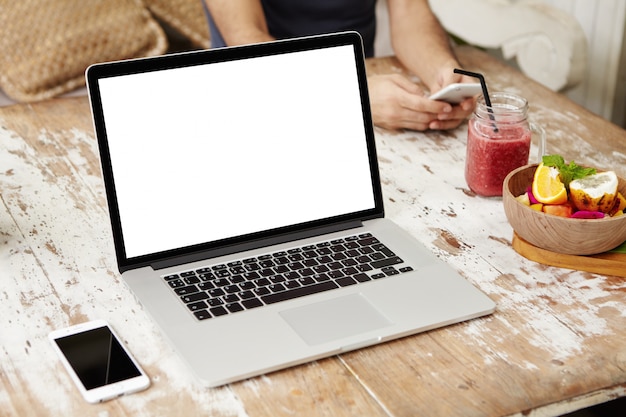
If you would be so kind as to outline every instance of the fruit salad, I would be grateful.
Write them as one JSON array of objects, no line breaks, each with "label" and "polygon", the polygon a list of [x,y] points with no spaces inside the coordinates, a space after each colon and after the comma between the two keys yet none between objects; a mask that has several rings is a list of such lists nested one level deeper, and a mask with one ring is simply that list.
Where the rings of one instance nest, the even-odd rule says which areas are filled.
[{"label": "fruit salad", "polygon": [[624,215],[626,208],[626,199],[618,190],[619,179],[613,171],[598,172],[594,169],[579,166],[572,161],[567,165],[560,155],[549,155],[544,157],[535,172],[532,184],[525,193],[517,197],[517,200],[535,210],[558,216],[585,219],[599,219]]}]

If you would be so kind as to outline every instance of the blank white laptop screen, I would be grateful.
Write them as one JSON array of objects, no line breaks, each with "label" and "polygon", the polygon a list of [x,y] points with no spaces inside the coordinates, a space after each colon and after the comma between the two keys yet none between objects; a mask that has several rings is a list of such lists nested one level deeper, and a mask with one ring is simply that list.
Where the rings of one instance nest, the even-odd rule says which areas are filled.
[{"label": "blank white laptop screen", "polygon": [[135,257],[375,208],[375,203],[353,47],[349,45],[106,78],[99,80],[100,91],[125,248],[127,257]]}]

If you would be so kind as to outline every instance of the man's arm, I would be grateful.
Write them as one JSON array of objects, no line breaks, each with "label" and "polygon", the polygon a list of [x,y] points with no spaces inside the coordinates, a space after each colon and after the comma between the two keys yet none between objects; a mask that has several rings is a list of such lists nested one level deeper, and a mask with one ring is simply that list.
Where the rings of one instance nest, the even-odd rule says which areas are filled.
[{"label": "man's arm", "polygon": [[[430,8],[427,0],[388,0],[392,44],[396,55],[404,65],[417,75],[433,92],[454,81],[460,81],[462,77],[453,73],[453,69],[459,65],[450,45],[449,37]],[[449,75],[449,76],[442,80],[442,74]]]},{"label": "man's arm", "polygon": [[265,17],[260,0],[204,0],[213,19],[227,45],[238,45],[270,41],[275,39],[269,34]]}]

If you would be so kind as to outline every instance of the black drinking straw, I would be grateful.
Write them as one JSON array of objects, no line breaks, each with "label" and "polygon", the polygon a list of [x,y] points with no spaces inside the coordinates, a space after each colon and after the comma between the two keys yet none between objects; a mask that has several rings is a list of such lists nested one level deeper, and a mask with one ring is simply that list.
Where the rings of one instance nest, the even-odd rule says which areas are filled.
[{"label": "black drinking straw", "polygon": [[454,73],[458,73],[479,79],[482,88],[483,94],[489,115],[489,116],[492,121],[494,132],[499,132],[495,122],[495,118],[492,107],[485,80],[483,74],[463,70],[454,68]]}]

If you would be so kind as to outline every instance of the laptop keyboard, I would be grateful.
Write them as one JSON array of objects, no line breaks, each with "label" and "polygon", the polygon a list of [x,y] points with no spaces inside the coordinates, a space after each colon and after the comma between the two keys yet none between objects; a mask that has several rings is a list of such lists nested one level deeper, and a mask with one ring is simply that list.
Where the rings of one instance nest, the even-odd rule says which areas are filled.
[{"label": "laptop keyboard", "polygon": [[412,271],[412,267],[408,265],[370,233],[351,236],[244,259],[163,276],[164,280],[199,321],[317,293]]}]

